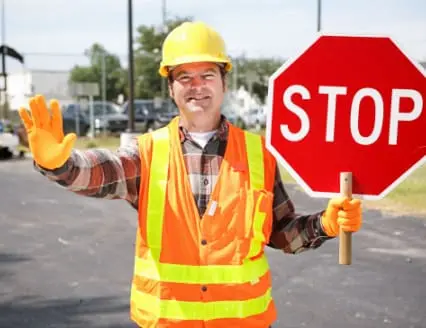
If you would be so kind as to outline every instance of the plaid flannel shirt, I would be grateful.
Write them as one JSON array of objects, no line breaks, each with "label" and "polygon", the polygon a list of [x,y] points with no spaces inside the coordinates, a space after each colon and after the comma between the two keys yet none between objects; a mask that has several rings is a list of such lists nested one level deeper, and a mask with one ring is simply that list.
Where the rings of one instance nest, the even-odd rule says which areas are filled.
[{"label": "plaid flannel shirt", "polygon": [[[68,161],[60,168],[53,170],[45,170],[34,163],[35,168],[45,176],[71,191],[84,196],[111,199],[123,199],[128,202],[137,210],[138,204],[140,181],[145,178],[141,172],[140,157],[136,137],[132,144],[120,148],[115,152],[106,149],[74,150]],[[294,254],[319,247],[325,240],[329,239],[322,229],[320,221],[321,212],[308,215],[296,214],[294,206],[284,187],[277,167],[274,190],[273,213],[273,229],[270,239],[269,247],[283,250],[285,252]],[[203,149],[191,137],[186,129],[180,126],[180,139],[185,163],[193,193],[200,215],[203,214],[218,176],[219,169],[224,156],[228,135],[228,121],[223,116],[220,127]]]}]

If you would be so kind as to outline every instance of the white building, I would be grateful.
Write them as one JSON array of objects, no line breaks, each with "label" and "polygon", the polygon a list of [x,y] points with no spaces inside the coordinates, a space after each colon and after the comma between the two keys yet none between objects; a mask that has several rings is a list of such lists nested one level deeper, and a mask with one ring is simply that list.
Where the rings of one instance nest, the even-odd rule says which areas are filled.
[{"label": "white building", "polygon": [[7,84],[8,98],[10,110],[17,110],[22,106],[28,107],[29,98],[37,94],[41,94],[45,96],[46,100],[53,98],[58,99],[61,105],[64,105],[73,102],[68,85],[69,82],[70,72],[68,71],[37,70],[29,70],[11,74],[8,75]]},{"label": "white building", "polygon": [[250,94],[242,85],[238,90],[234,91],[235,90],[228,90],[226,97],[226,102],[227,106],[235,112],[238,116],[242,116],[248,113],[249,110],[255,108],[263,108],[263,106],[259,100],[255,97]]}]

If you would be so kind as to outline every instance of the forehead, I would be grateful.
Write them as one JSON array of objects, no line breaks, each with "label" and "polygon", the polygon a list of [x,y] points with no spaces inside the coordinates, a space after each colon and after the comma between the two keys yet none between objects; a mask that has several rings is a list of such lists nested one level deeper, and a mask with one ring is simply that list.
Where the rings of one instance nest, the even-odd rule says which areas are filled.
[{"label": "forehead", "polygon": [[177,66],[172,69],[174,74],[178,74],[183,72],[190,73],[195,73],[209,71],[219,71],[219,67],[216,63],[206,62],[197,62],[195,63],[190,63],[182,64]]}]

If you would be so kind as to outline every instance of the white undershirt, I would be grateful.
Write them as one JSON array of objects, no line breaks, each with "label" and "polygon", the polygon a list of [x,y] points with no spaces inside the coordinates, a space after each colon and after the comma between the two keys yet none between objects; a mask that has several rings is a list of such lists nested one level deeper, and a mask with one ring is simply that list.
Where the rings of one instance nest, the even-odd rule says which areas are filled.
[{"label": "white undershirt", "polygon": [[193,140],[197,142],[203,149],[207,143],[210,139],[216,132],[218,130],[213,130],[215,131],[203,132],[189,132],[189,133]]}]

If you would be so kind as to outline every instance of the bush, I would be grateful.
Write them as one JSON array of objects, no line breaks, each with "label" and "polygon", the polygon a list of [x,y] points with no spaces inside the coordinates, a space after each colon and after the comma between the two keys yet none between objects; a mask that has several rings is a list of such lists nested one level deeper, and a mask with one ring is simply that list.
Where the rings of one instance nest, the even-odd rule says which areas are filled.
[{"label": "bush", "polygon": [[97,143],[96,142],[91,140],[92,141],[90,141],[86,144],[86,148],[94,148],[98,147]]},{"label": "bush", "polygon": [[244,130],[247,128],[245,123],[243,119],[240,117],[238,117],[236,121],[236,124],[235,125],[240,128]]}]

